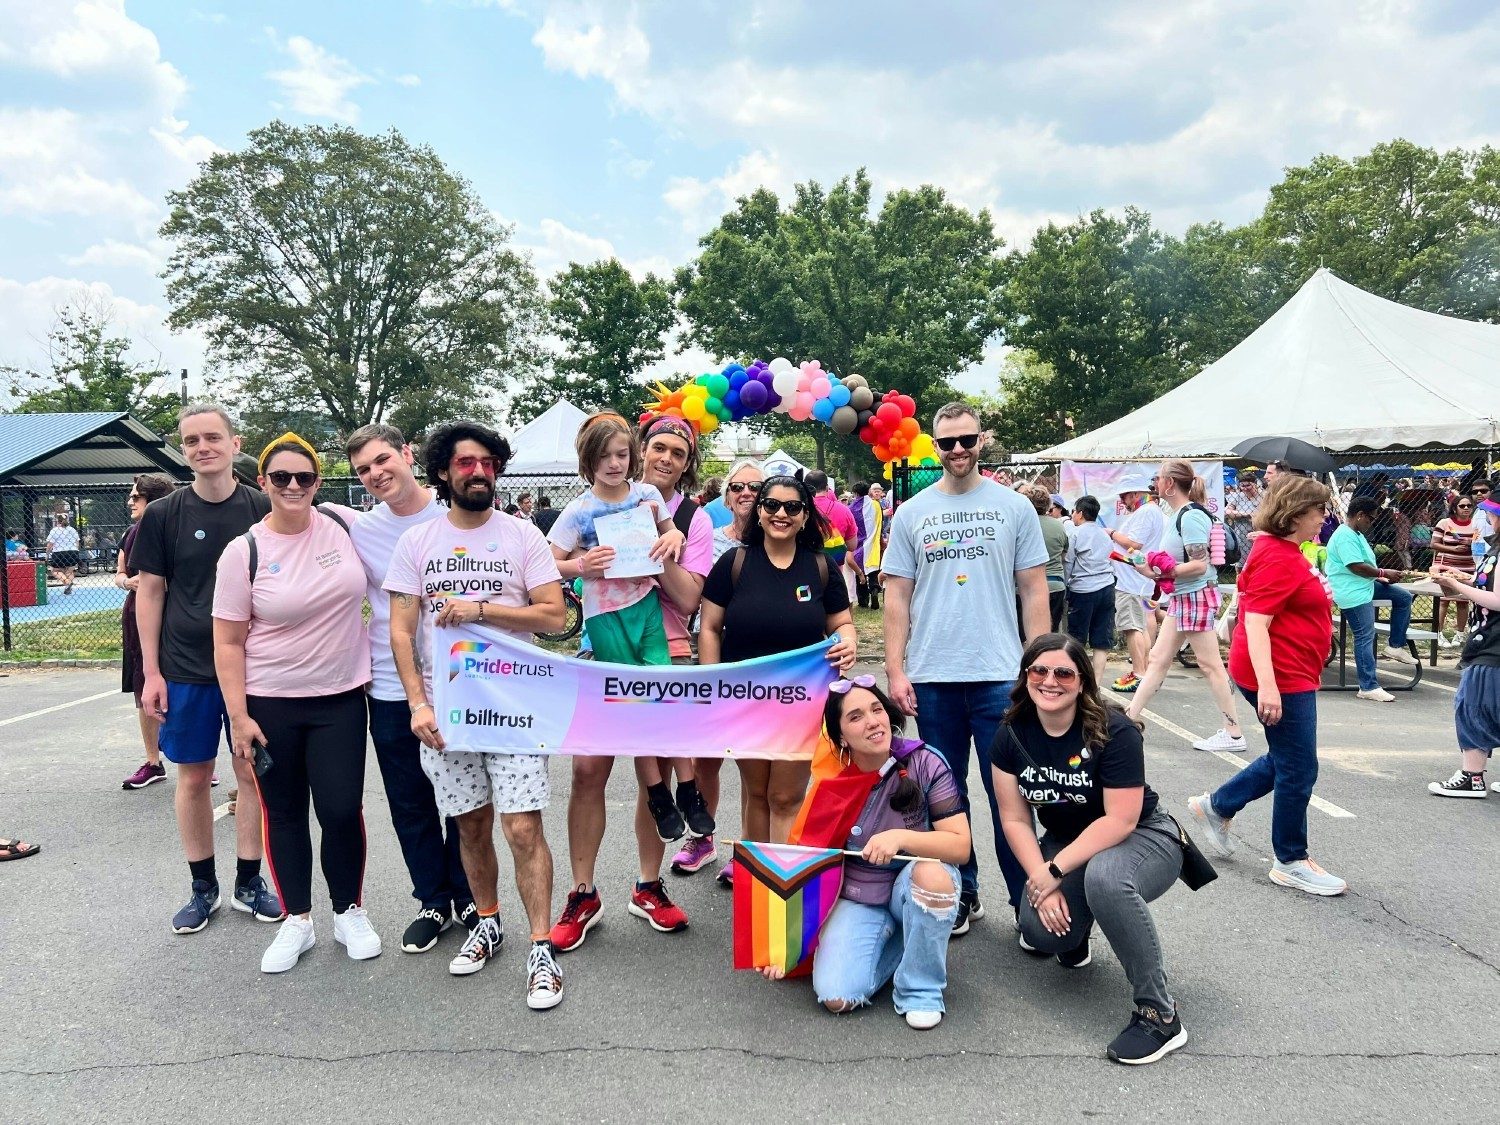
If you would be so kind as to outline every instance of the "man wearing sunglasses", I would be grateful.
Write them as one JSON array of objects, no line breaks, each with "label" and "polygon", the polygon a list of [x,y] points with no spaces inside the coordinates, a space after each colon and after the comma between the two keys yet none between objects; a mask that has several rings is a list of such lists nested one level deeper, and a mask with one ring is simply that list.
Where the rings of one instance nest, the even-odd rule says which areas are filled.
[{"label": "man wearing sunglasses", "polygon": [[[195,471],[192,484],[145,506],[130,561],[139,572],[135,609],[144,675],[141,710],[162,720],[158,741],[161,754],[178,766],[175,810],[191,878],[191,899],[172,919],[174,933],[201,932],[221,903],[214,859],[213,807],[210,792],[222,732],[228,741],[229,719],[215,671],[212,614],[217,563],[225,547],[271,511],[265,494],[237,483],[232,463],[241,443],[225,410],[212,403],[184,406],[178,421],[182,451]],[[236,818],[237,870],[232,907],[265,922],[279,921],[284,913],[260,873],[262,850],[260,802],[250,761],[232,757],[239,792]]]},{"label": "man wearing sunglasses", "polygon": [[[937,410],[932,431],[944,475],[896,510],[882,563],[886,578],[885,645],[890,698],[916,718],[921,739],[945,755],[967,803],[970,743],[976,748],[982,781],[989,803],[998,859],[1013,910],[1018,909],[1026,878],[1000,827],[989,751],[1020,670],[1021,629],[1017,619],[1018,596],[1027,639],[1049,632],[1050,618],[1045,568],[1048,556],[1036,511],[1029,499],[979,473],[979,457],[985,438],[973,407],[956,401]],[[954,934],[966,933],[971,920],[984,916],[978,895],[977,858],[972,854],[960,868],[962,887]]]}]

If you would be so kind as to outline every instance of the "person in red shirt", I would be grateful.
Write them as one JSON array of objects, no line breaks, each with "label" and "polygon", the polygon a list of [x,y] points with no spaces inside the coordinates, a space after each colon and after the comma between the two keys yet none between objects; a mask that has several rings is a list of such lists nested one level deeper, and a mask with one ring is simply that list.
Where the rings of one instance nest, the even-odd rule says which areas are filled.
[{"label": "person in red shirt", "polygon": [[840,502],[830,487],[826,473],[820,470],[813,470],[805,474],[804,480],[813,495],[815,505],[831,530],[825,544],[825,551],[829,554],[831,566],[843,577],[851,603],[855,600],[856,593],[854,576],[844,565],[847,555],[855,551],[859,541],[859,531],[852,514],[846,505]]},{"label": "person in red shirt", "polygon": [[1300,544],[1317,536],[1331,496],[1327,487],[1310,478],[1293,478],[1270,490],[1252,521],[1258,535],[1239,577],[1240,617],[1231,645],[1229,673],[1261,720],[1269,750],[1212,793],[1190,798],[1188,805],[1216,852],[1227,857],[1236,845],[1228,831],[1233,817],[1251,801],[1274,793],[1271,835],[1275,861],[1268,877],[1275,883],[1325,897],[1345,893],[1347,883],[1310,860],[1307,845],[1307,809],[1318,772],[1316,705],[1322,667],[1331,642],[1331,591],[1324,576],[1301,553]]}]

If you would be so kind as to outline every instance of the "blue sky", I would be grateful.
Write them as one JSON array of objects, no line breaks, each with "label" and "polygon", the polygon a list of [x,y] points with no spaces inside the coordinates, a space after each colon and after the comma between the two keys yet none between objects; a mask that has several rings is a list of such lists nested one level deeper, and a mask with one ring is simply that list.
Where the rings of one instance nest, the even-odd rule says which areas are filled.
[{"label": "blue sky", "polygon": [[[159,272],[166,250],[155,236],[167,192],[188,182],[198,161],[272,118],[400,131],[432,147],[508,223],[544,278],[567,262],[614,254],[637,272],[671,270],[739,195],[763,184],[782,193],[807,178],[829,182],[865,164],[879,190],[936,182],[967,207],[987,207],[1008,243],[1024,244],[1038,224],[1102,207],[1144,206],[1171,232],[1198,220],[1242,221],[1257,213],[1281,168],[1326,151],[1354,155],[1397,135],[1440,148],[1500,143],[1500,17],[1493,4],[1404,0],[1055,3],[903,3],[892,0],[606,2],[525,0],[390,0],[232,3],[209,0],[0,0],[0,364],[37,364],[55,307],[85,301],[111,309],[116,327],[140,340],[138,355],[202,371],[202,340],[168,333]],[[970,390],[993,385],[993,357],[962,380]],[[707,357],[670,358],[668,368],[693,369]]]}]

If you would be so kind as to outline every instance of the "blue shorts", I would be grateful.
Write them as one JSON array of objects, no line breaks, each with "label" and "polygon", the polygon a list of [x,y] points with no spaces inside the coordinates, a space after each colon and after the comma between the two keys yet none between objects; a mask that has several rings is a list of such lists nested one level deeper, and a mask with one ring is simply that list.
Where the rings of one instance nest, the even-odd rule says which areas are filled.
[{"label": "blue shorts", "polygon": [[1458,745],[1461,750],[1481,750],[1488,754],[1500,745],[1500,667],[1484,665],[1471,665],[1462,672],[1454,704],[1455,723]]},{"label": "blue shorts", "polygon": [[218,755],[221,729],[225,742],[230,738],[230,723],[221,690],[217,684],[185,684],[167,681],[167,713],[158,735],[160,752],[174,764],[189,764],[214,761]]}]

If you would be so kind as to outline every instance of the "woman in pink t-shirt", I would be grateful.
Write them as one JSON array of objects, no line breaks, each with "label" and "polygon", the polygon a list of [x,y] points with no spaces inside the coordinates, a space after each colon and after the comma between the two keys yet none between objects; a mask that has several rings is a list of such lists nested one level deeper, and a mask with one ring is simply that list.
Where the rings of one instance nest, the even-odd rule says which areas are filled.
[{"label": "woman in pink t-shirt", "polygon": [[310,796],[322,831],[321,860],[334,910],[334,936],[355,960],[379,955],[382,945],[360,904],[365,857],[362,797],[366,754],[364,685],[369,681],[370,651],[362,617],[366,578],[348,531],[359,513],[340,506],[312,507],[322,475],[316,453],[304,440],[290,432],[269,445],[259,460],[260,481],[271,500],[271,513],[225,549],[218,564],[213,608],[216,670],[230,718],[233,754],[255,762],[269,862],[288,917],[260,963],[264,972],[286,972],[315,941],[311,919],[312,846],[308,818]]}]

